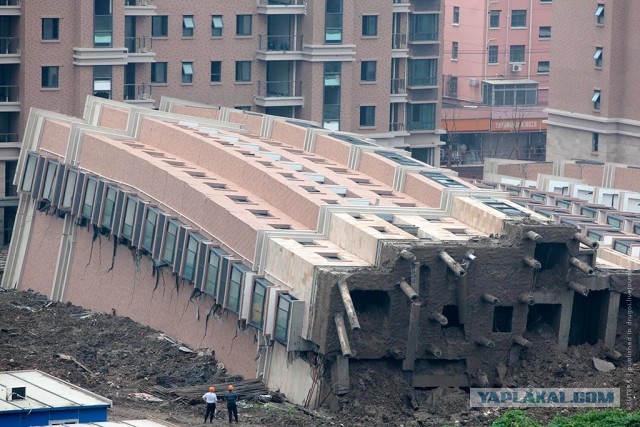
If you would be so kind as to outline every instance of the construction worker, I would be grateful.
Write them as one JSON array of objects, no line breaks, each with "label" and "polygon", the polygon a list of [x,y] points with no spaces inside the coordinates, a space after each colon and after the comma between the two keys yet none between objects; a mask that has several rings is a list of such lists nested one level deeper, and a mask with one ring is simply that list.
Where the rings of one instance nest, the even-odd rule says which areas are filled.
[{"label": "construction worker", "polygon": [[227,403],[228,415],[229,419],[229,423],[232,423],[232,414],[235,418],[236,423],[238,423],[238,419],[237,406],[236,402],[238,398],[238,396],[234,389],[233,385],[229,385],[227,395],[226,393],[225,399]]},{"label": "construction worker", "polygon": [[217,397],[215,393],[215,387],[210,387],[208,392],[202,396],[203,400],[206,402],[207,406],[204,421],[206,423],[208,417],[211,424],[214,417],[215,417],[216,411],[216,407]]}]

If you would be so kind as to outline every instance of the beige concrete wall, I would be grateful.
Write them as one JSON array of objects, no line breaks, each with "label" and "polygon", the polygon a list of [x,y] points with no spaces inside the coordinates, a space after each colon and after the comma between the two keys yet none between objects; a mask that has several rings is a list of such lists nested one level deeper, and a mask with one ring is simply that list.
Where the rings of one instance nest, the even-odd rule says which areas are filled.
[{"label": "beige concrete wall", "polygon": [[406,174],[403,191],[428,206],[434,208],[440,208],[442,195],[444,188],[443,186],[430,179],[425,179],[417,173]]},{"label": "beige concrete wall", "polygon": [[69,123],[48,119],[44,123],[42,134],[39,143],[39,147],[58,154],[63,157],[65,156],[67,144],[69,137],[70,127]]},{"label": "beige concrete wall", "polygon": [[564,176],[570,178],[575,178],[583,180],[586,184],[597,186],[602,186],[604,179],[604,166],[602,165],[581,164],[571,163],[564,163]]},{"label": "beige concrete wall", "polygon": [[[286,390],[287,399],[298,404],[303,404],[307,398],[314,381],[313,377],[314,369],[306,362],[299,358],[295,358],[291,363],[287,362],[288,355],[284,346],[276,342],[272,348],[271,360],[272,360],[267,373],[268,385],[272,390]],[[310,402],[315,402],[320,389],[322,389],[319,383]]]},{"label": "beige concrete wall", "polygon": [[530,180],[537,180],[539,174],[553,174],[553,163],[542,162],[538,163],[533,162],[529,163],[521,162],[523,163],[497,164],[497,174],[527,179]]},{"label": "beige concrete wall", "polygon": [[101,108],[100,117],[100,121],[99,125],[103,127],[112,128],[110,129],[126,130],[129,117],[129,111],[121,109],[105,106],[103,105]]},{"label": "beige concrete wall", "polygon": [[362,152],[358,168],[361,173],[368,175],[382,182],[387,185],[392,186],[394,181],[395,171],[397,164],[394,162],[374,153],[368,152]]},{"label": "beige concrete wall", "polygon": [[316,136],[314,153],[318,155],[334,161],[339,164],[344,166],[348,166],[349,157],[351,150],[351,145],[343,141],[321,134]]},{"label": "beige concrete wall", "polygon": [[171,112],[178,114],[191,115],[191,116],[200,117],[216,120],[219,120],[220,112],[218,109],[193,107],[192,106],[176,104],[177,105],[173,105]]}]

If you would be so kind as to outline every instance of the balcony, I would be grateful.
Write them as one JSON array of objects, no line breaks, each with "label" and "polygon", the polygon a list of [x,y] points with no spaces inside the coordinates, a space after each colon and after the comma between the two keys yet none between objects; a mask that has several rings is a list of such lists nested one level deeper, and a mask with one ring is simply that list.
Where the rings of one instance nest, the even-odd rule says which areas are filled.
[{"label": "balcony", "polygon": [[123,97],[124,101],[131,104],[135,104],[137,106],[149,108],[154,108],[155,104],[155,101],[152,97],[152,85],[145,83],[141,84],[124,84],[124,93]]},{"label": "balcony", "polygon": [[393,12],[396,13],[409,12],[410,10],[410,1],[408,0],[393,0]]},{"label": "balcony", "polygon": [[409,53],[407,41],[407,34],[401,33],[394,33],[392,36],[392,49],[391,53],[393,58],[408,58],[408,53]]},{"label": "balcony", "polygon": [[152,16],[156,15],[157,7],[152,4],[151,0],[125,0],[125,16]]},{"label": "balcony", "polygon": [[73,64],[80,66],[111,65],[126,65],[128,61],[128,52],[126,48],[91,48],[73,47]]},{"label": "balcony", "polygon": [[403,122],[393,122],[389,124],[389,132],[406,132],[405,125],[405,123]]},{"label": "balcony", "polygon": [[438,81],[438,77],[426,75],[422,77],[414,77],[409,79],[408,87],[411,89],[417,89],[432,88],[437,87]]},{"label": "balcony", "polygon": [[18,143],[20,142],[18,133],[1,133],[0,131],[0,143]]},{"label": "balcony", "polygon": [[405,79],[399,78],[391,79],[390,98],[390,103],[406,102],[407,100],[406,84]]},{"label": "balcony", "polygon": [[156,55],[152,45],[153,39],[148,37],[125,37],[125,46],[128,50],[128,56],[127,58],[129,63],[150,63],[155,62]]},{"label": "balcony", "polygon": [[20,55],[19,38],[15,37],[0,37],[0,64],[20,64]]},{"label": "balcony", "polygon": [[0,16],[17,16],[21,15],[21,9],[20,0],[0,0]]},{"label": "balcony", "polygon": [[286,34],[284,35],[259,35],[259,43],[257,55],[257,59],[262,60],[303,60],[302,55],[303,35],[294,35]]},{"label": "balcony", "polygon": [[255,103],[260,106],[267,107],[292,106],[302,106],[304,102],[302,94],[302,81],[258,81],[258,94],[254,98]]},{"label": "balcony", "polygon": [[19,91],[19,86],[15,85],[13,86],[0,86],[0,112],[20,112]]},{"label": "balcony", "polygon": [[257,0],[257,10],[259,14],[276,15],[289,15],[306,14],[306,1],[302,0]]}]

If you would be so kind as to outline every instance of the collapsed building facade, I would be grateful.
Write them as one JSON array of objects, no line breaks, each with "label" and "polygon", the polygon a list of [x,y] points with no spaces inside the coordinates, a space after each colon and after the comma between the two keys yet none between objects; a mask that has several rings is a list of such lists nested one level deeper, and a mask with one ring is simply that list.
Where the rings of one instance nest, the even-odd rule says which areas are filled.
[{"label": "collapsed building facade", "polygon": [[413,387],[498,385],[506,368],[518,362],[521,350],[532,345],[525,337],[531,324],[544,320],[554,329],[559,347],[600,340],[615,351],[621,296],[629,292],[638,298],[638,275],[616,263],[597,264],[597,243],[569,224],[560,225],[509,200],[509,192],[477,187],[458,178],[452,171],[432,167],[409,157],[407,152],[382,148],[361,136],[322,129],[308,122],[203,105],[165,98],[157,112],[90,96],[82,119],[39,110],[31,111],[16,179],[21,202],[2,287],[35,290],[54,299],[124,316],[161,330],[193,348],[209,347],[230,372],[263,379],[269,387],[282,391],[293,402],[313,406],[320,404],[323,396],[348,394],[351,367],[361,361],[394,361]]}]

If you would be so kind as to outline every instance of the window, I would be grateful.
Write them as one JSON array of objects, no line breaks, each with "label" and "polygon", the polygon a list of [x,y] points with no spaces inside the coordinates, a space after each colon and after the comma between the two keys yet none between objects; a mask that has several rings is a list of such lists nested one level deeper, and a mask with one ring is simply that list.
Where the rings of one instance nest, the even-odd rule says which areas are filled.
[{"label": "window", "polygon": [[499,28],[500,24],[500,15],[501,11],[499,10],[491,10],[490,13],[490,20],[489,27],[492,28]]},{"label": "window", "polygon": [[156,62],[151,64],[151,83],[167,84],[167,62]]},{"label": "window", "polygon": [[163,255],[162,259],[169,264],[173,265],[174,259],[175,246],[178,229],[178,222],[171,220],[167,224],[167,229],[166,229],[164,246]]},{"label": "window", "polygon": [[264,317],[264,311],[267,288],[270,286],[266,280],[262,279],[255,279],[251,303],[251,308],[249,320],[251,325],[261,330],[263,329]]},{"label": "window", "polygon": [[157,16],[152,16],[152,37],[168,37],[168,16],[164,15]]},{"label": "window", "polygon": [[600,25],[604,25],[605,12],[604,11],[604,4],[598,4],[597,7],[595,14],[597,20],[597,24]]},{"label": "window", "polygon": [[93,31],[94,35],[94,47],[98,48],[105,47],[111,47],[112,45],[113,21],[111,0],[94,0],[94,27]]},{"label": "window", "polygon": [[234,107],[236,110],[245,111],[251,111],[251,106],[234,106]]},{"label": "window", "polygon": [[252,15],[237,15],[236,20],[236,36],[250,36],[252,33]]},{"label": "window", "polygon": [[236,61],[236,69],[235,78],[236,82],[251,82],[251,61]]},{"label": "window", "polygon": [[42,18],[42,35],[41,33],[42,40],[59,40],[59,18]]},{"label": "window", "polygon": [[420,173],[426,177],[446,187],[451,188],[469,188],[464,184],[455,180],[444,174],[439,172],[430,172],[424,171]]},{"label": "window", "polygon": [[121,236],[125,238],[131,240],[133,233],[133,228],[136,215],[138,200],[136,197],[127,197],[123,222]]},{"label": "window", "polygon": [[[77,171],[70,169],[72,170],[68,170],[67,177],[64,190],[61,207],[64,209],[71,209],[72,204],[75,192],[76,183],[78,174],[77,175]],[[29,166],[27,163],[27,167]],[[23,189],[24,191],[24,184]]]},{"label": "window", "polygon": [[364,15],[362,18],[362,36],[368,37],[377,36],[378,34],[378,15]]},{"label": "window", "polygon": [[498,62],[498,54],[499,54],[498,50],[499,46],[489,46],[488,61],[489,64],[497,64]]},{"label": "window", "polygon": [[376,82],[376,73],[377,61],[362,61],[361,66],[361,81],[372,82]]},{"label": "window", "polygon": [[193,282],[195,273],[195,266],[199,243],[203,239],[201,235],[197,234],[191,234],[188,239],[187,248],[185,259],[183,274],[183,278]]},{"label": "window", "polygon": [[52,161],[48,161],[46,171],[44,184],[43,188],[42,199],[48,201],[52,201],[54,188],[54,183],[56,175],[58,168],[58,163]]},{"label": "window", "polygon": [[341,88],[341,62],[324,62],[324,75],[323,104],[323,127],[332,130],[339,130],[340,124],[340,110]]},{"label": "window", "polygon": [[243,265],[239,264],[234,264],[231,271],[228,294],[227,295],[227,308],[235,313],[239,313],[240,305],[240,298],[242,291],[242,284],[243,274],[247,269]]},{"label": "window", "polygon": [[527,10],[512,10],[511,15],[511,28],[526,28]]},{"label": "window", "polygon": [[456,76],[448,76],[447,87],[447,95],[450,97],[456,97],[457,95],[458,81],[458,77]]},{"label": "window", "polygon": [[601,100],[600,101],[601,95],[601,91],[599,90],[594,90],[593,97],[592,95],[593,109],[596,110],[600,110]]},{"label": "window", "polygon": [[537,70],[538,74],[546,74],[550,72],[550,61],[539,61]]},{"label": "window", "polygon": [[437,83],[437,64],[437,59],[409,59],[409,86],[435,86]]},{"label": "window", "polygon": [[44,88],[59,88],[59,66],[42,66],[41,87]]},{"label": "window", "polygon": [[435,104],[430,103],[428,104],[409,104],[408,111],[408,126],[409,130],[435,130]]},{"label": "window", "polygon": [[222,36],[223,24],[223,17],[220,15],[213,15],[212,17],[211,32],[212,37],[220,37]]},{"label": "window", "polygon": [[89,178],[87,181],[87,185],[85,191],[84,200],[82,208],[81,215],[85,218],[90,219],[92,215],[94,206],[95,200],[96,191],[98,182],[96,178]]},{"label": "window", "polygon": [[226,254],[222,249],[216,248],[212,248],[209,252],[209,259],[207,267],[207,271],[205,285],[205,293],[216,298],[218,293],[219,271],[221,258]]},{"label": "window", "polygon": [[551,27],[549,26],[542,26],[540,27],[539,28],[539,39],[550,39],[551,37]]},{"label": "window", "polygon": [[596,47],[596,49],[595,53],[593,57],[595,61],[595,66],[596,68],[600,68],[602,67],[603,53],[603,48],[601,47]]},{"label": "window", "polygon": [[193,83],[193,63],[191,62],[182,62],[182,83],[185,84],[189,84]]},{"label": "window", "polygon": [[101,227],[111,231],[112,226],[113,214],[115,206],[117,192],[115,188],[108,185],[104,202],[102,218],[101,223]]},{"label": "window", "polygon": [[458,58],[458,49],[459,45],[458,42],[452,42],[452,50],[451,59],[453,60],[457,60]]},{"label": "window", "polygon": [[101,97],[107,99],[111,99],[112,89],[112,66],[106,65],[99,66],[93,66],[93,95],[97,97]]},{"label": "window", "polygon": [[343,8],[342,0],[326,0],[325,21],[325,44],[342,44]]},{"label": "window", "polygon": [[438,41],[438,14],[414,14],[410,16],[410,41]]},{"label": "window", "polygon": [[375,106],[360,106],[360,126],[367,127],[371,127],[375,126]]},{"label": "window", "polygon": [[454,6],[453,9],[453,24],[459,24],[460,13],[460,9],[458,6]]},{"label": "window", "polygon": [[33,182],[35,174],[36,167],[38,162],[38,156],[34,154],[30,154],[27,158],[27,162],[25,167],[25,171],[22,180],[21,190],[25,192],[30,192],[32,189]]},{"label": "window", "polygon": [[525,45],[514,45],[510,46],[510,63],[524,63],[525,55]]},{"label": "window", "polygon": [[148,208],[145,219],[144,223],[143,234],[141,245],[142,249],[146,250],[147,252],[151,252],[156,229],[157,220],[158,216],[158,210],[155,208]]},{"label": "window", "polygon": [[287,344],[289,323],[291,308],[292,300],[291,296],[283,294],[279,296],[276,316],[275,331],[274,338],[279,342],[285,345]]},{"label": "window", "polygon": [[210,81],[213,83],[216,82],[221,82],[221,61],[211,61]]},{"label": "window", "polygon": [[599,133],[595,132],[593,133],[592,134],[592,151],[593,153],[597,153],[599,150]]},{"label": "window", "polygon": [[183,18],[183,25],[182,29],[183,37],[193,37],[194,33],[194,17],[191,15],[184,15]]},{"label": "window", "polygon": [[524,105],[536,105],[537,101],[538,83],[517,83],[519,84],[504,83],[500,81],[482,81],[482,87],[483,105],[503,106]]}]

